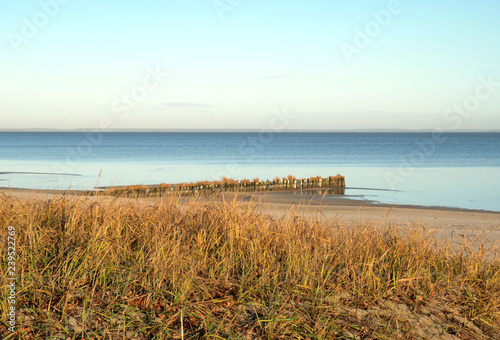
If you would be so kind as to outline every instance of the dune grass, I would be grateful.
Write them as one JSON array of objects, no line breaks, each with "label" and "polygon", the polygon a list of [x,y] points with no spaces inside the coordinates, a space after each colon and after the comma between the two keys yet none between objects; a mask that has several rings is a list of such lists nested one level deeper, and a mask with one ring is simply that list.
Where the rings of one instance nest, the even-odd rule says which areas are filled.
[{"label": "dune grass", "polygon": [[[421,231],[396,230],[387,226],[366,226],[350,227],[319,221],[306,221],[291,211],[285,218],[277,219],[258,212],[252,203],[191,201],[182,203],[174,196],[155,204],[116,198],[59,198],[27,202],[5,197],[0,199],[0,217],[2,233],[6,233],[7,225],[15,226],[17,233],[17,269],[18,281],[17,308],[20,323],[15,334],[8,332],[4,324],[0,328],[3,339],[90,338],[95,339],[423,339],[445,334],[458,339],[496,339],[500,333],[500,260],[488,258],[487,252],[474,253],[465,247],[459,250],[438,243]],[[3,275],[0,304],[4,321],[7,308],[7,281]],[[3,274],[7,269],[6,244],[0,251]]]}]

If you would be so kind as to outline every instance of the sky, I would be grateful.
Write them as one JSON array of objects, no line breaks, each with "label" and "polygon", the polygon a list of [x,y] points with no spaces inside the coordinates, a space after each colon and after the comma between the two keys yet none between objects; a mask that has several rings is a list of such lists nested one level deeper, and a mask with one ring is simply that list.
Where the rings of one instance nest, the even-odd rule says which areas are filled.
[{"label": "sky", "polygon": [[292,130],[418,129],[454,131],[465,130],[500,130],[500,86],[499,1],[424,0],[354,1],[312,0],[307,1],[279,0],[172,0],[140,1],[24,0],[0,2],[0,129],[259,129]]}]

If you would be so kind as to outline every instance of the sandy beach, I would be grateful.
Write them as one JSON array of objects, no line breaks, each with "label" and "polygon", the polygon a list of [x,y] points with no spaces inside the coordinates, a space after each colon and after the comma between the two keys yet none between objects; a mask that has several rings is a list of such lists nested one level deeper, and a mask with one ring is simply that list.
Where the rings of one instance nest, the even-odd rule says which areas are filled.
[{"label": "sandy beach", "polygon": [[500,212],[437,207],[377,204],[370,203],[365,201],[343,198],[325,198],[320,195],[298,195],[291,193],[271,192],[269,193],[258,193],[251,195],[225,193],[225,199],[235,199],[245,202],[256,202],[259,211],[277,218],[291,218],[298,216],[312,220],[325,220],[334,225],[346,225],[354,227],[375,226],[395,228],[406,230],[422,229],[429,237],[433,237],[437,240],[449,242],[454,245],[466,245],[473,250],[487,249],[491,251],[490,256],[497,257],[500,253]]},{"label": "sandy beach", "polygon": [[[366,201],[344,198],[340,195],[332,198],[312,194],[301,195],[296,191],[284,192],[227,193],[206,197],[181,197],[179,202],[186,202],[193,199],[209,202],[224,200],[236,200],[242,203],[251,203],[256,205],[256,210],[264,214],[279,218],[293,218],[297,215],[307,219],[327,221],[333,225],[346,225],[354,227],[375,226],[406,229],[410,230],[421,229],[429,236],[441,241],[445,240],[455,245],[466,245],[474,250],[482,249],[491,251],[490,256],[497,257],[500,253],[500,212],[451,208],[400,205],[375,204]],[[64,195],[79,195],[83,192],[74,191],[12,189],[0,189],[0,196],[11,196],[21,200],[36,199],[48,199]],[[125,201],[131,201],[141,204],[154,204],[161,199],[157,197],[135,199],[119,198]],[[107,198],[100,196],[99,199],[116,199],[112,197]],[[92,200],[97,198],[92,196],[84,198]]]}]

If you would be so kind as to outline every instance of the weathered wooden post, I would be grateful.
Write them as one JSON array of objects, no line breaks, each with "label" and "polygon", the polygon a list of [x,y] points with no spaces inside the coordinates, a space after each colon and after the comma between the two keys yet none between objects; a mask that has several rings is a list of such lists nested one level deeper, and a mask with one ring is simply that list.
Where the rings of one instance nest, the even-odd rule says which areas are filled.
[{"label": "weathered wooden post", "polygon": [[312,178],[308,178],[308,189],[310,189],[314,187],[313,184],[314,186],[314,182]]},{"label": "weathered wooden post", "polygon": [[328,177],[326,178],[322,178],[322,185],[324,188],[328,188],[329,186],[329,179]]}]

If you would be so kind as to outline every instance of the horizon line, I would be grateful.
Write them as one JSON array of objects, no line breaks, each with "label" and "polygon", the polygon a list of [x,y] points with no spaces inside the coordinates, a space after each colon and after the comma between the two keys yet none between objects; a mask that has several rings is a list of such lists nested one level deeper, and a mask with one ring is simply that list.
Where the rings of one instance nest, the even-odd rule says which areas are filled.
[{"label": "horizon line", "polygon": [[154,132],[161,133],[186,132],[195,133],[208,132],[213,133],[250,132],[254,133],[270,131],[274,133],[368,133],[372,132],[385,133],[500,133],[500,129],[493,129],[489,130],[483,129],[462,129],[450,130],[428,129],[398,129],[384,128],[362,129],[283,129],[273,131],[270,129],[186,129],[188,128],[180,129],[108,129],[88,128],[68,129],[46,128],[40,128],[18,129],[14,128],[12,129],[0,129],[0,133],[3,132],[98,132],[105,133],[128,132]]}]

